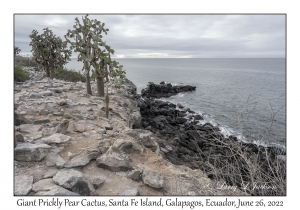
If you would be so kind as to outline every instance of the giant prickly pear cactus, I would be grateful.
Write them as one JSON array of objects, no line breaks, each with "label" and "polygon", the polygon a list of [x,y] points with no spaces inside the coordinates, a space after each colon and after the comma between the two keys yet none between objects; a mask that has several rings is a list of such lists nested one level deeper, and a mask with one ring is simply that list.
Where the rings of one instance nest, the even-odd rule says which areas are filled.
[{"label": "giant prickly pear cactus", "polygon": [[14,55],[18,55],[21,51],[22,50],[18,47],[14,47]]},{"label": "giant prickly pear cactus", "polygon": [[[92,94],[91,90],[90,81],[90,72],[91,62],[93,58],[92,48],[97,48],[102,42],[101,38],[102,38],[101,32],[107,33],[108,29],[104,29],[100,21],[94,20],[90,20],[87,15],[84,17],[82,17],[82,24],[76,16],[75,21],[75,25],[73,26],[74,30],[69,29],[65,37],[67,42],[71,44],[71,47],[75,52],[79,52],[78,57],[78,61],[82,61],[84,63],[83,67],[84,73],[86,77],[87,90],[87,94]],[[70,38],[75,39],[75,42],[71,41]]]},{"label": "giant prickly pear cactus", "polygon": [[[67,42],[71,44],[71,49],[74,49],[75,52],[79,52],[78,57],[78,61],[82,61],[84,63],[83,67],[84,73],[86,77],[87,87],[87,94],[92,94],[90,84],[90,70],[92,66],[94,69],[94,73],[96,74],[98,90],[98,96],[104,96],[104,77],[108,82],[109,78],[114,78],[118,81],[126,80],[125,72],[122,68],[116,61],[112,61],[110,55],[114,53],[114,51],[110,46],[106,45],[106,42],[102,41],[102,33],[107,34],[108,29],[104,28],[105,24],[95,19],[90,20],[87,15],[82,18],[82,25],[78,18],[75,18],[75,25],[73,26],[74,30],[68,30],[68,32],[65,36]],[[75,42],[71,42],[70,38],[75,39]]]},{"label": "giant prickly pear cactus", "polygon": [[32,52],[33,60],[46,71],[47,77],[50,77],[50,73],[52,73],[58,68],[62,68],[64,64],[66,64],[70,59],[71,54],[71,50],[67,49],[67,42],[62,40],[61,38],[54,35],[52,31],[45,27],[43,34],[38,34],[37,30],[33,30],[30,36],[31,40],[29,45],[33,47],[31,51]]}]

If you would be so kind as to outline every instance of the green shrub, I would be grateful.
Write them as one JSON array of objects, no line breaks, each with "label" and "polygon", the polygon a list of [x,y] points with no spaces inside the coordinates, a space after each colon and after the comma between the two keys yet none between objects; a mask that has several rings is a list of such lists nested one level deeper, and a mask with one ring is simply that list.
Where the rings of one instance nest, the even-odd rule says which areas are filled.
[{"label": "green shrub", "polygon": [[24,70],[23,70],[21,66],[14,66],[14,81],[19,82],[23,82],[29,79],[30,79],[29,74],[29,73]]},{"label": "green shrub", "polygon": [[86,81],[85,76],[81,74],[78,72],[61,68],[62,69],[56,69],[53,74],[52,72],[51,78],[54,78],[67,81],[74,82],[80,81],[84,82]]},{"label": "green shrub", "polygon": [[14,56],[14,61],[15,65],[17,65],[29,67],[29,66],[32,67],[37,67],[37,65],[31,57],[24,57],[19,55],[15,55],[17,56]]}]

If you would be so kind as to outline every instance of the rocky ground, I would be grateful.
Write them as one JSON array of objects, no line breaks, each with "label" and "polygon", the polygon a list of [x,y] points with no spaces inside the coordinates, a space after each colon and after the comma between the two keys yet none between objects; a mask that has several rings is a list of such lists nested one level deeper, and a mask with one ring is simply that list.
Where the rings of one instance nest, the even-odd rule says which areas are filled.
[{"label": "rocky ground", "polygon": [[[85,83],[79,82],[75,83],[49,79],[44,77],[43,73],[34,71],[29,68],[32,79],[26,82],[14,85],[14,98],[15,136],[16,146],[14,150],[14,195],[141,195],[145,196],[152,195],[160,196],[167,195],[247,195],[238,189],[234,190],[225,188],[218,189],[217,182],[210,179],[200,170],[181,165],[172,164],[164,155],[171,147],[161,147],[161,142],[165,140],[160,138],[152,132],[144,129],[131,129],[134,122],[141,117],[140,109],[137,105],[135,87],[131,82],[124,84],[119,90],[108,85],[110,101],[109,106],[109,119],[105,118],[105,109],[104,98],[86,95]],[[92,91],[96,96],[96,83],[92,82]]]}]

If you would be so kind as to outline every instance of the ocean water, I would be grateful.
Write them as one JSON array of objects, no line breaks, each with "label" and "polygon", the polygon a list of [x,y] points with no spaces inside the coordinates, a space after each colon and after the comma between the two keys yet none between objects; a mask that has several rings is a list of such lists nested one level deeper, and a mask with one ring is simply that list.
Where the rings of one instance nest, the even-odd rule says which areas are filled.
[{"label": "ocean water", "polygon": [[[179,103],[192,110],[203,115],[205,120],[199,123],[209,122],[220,127],[223,134],[228,135],[234,135],[245,141],[256,142],[262,144],[279,144],[284,146],[286,143],[286,60],[283,58],[179,58],[181,59],[169,58],[126,59],[115,59],[126,68],[127,76],[136,86],[139,92],[146,87],[148,82],[158,83],[164,81],[174,84],[192,85],[196,86],[196,91],[186,93],[182,93],[163,100],[167,100],[176,104]],[[75,58],[65,67],[76,70],[81,70],[83,63],[78,63]]]}]

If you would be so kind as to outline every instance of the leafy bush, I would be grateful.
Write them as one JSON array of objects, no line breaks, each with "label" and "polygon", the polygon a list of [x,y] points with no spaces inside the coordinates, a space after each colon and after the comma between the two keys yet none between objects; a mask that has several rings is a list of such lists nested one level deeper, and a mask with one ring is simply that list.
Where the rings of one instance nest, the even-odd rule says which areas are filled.
[{"label": "leafy bush", "polygon": [[29,74],[29,73],[24,70],[23,70],[21,66],[14,66],[14,80],[17,82],[23,82],[29,79],[30,79]]},{"label": "leafy bush", "polygon": [[61,68],[60,69],[56,69],[52,75],[51,74],[51,78],[54,78],[67,81],[74,82],[80,81],[85,82],[86,80],[85,75],[84,77],[81,73],[71,70],[69,70]]}]

